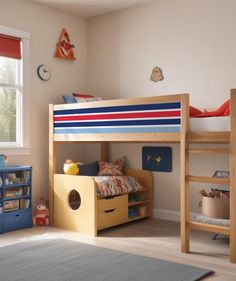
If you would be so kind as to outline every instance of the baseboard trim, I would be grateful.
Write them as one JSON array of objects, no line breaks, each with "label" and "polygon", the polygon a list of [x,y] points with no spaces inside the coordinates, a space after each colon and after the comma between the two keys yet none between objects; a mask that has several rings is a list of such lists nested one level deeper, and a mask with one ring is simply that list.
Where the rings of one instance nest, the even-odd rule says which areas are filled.
[{"label": "baseboard trim", "polygon": [[[153,209],[153,217],[158,219],[165,220],[180,222],[180,212],[176,211],[167,210],[161,209]],[[190,216],[191,220],[195,220],[196,218],[199,214],[195,213],[191,213]]]}]

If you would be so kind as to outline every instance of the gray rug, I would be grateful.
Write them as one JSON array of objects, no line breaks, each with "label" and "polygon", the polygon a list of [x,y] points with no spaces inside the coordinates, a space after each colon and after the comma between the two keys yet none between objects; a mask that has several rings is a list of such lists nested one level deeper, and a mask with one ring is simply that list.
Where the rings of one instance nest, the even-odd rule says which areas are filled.
[{"label": "gray rug", "polygon": [[212,271],[186,265],[159,260],[142,256],[134,255],[90,245],[61,239],[56,239],[52,240],[40,240],[24,242],[1,248],[0,249],[0,280],[3,281],[192,281],[201,280],[205,277],[211,275]]}]

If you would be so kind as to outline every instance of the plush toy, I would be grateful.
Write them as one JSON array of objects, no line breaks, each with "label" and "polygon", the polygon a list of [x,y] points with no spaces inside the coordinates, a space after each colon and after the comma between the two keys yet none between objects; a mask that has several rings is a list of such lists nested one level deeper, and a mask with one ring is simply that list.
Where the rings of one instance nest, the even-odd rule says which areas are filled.
[{"label": "plush toy", "polygon": [[45,226],[49,225],[49,212],[46,206],[43,202],[39,202],[41,203],[37,204],[35,212],[33,219],[33,222],[35,226]]},{"label": "plush toy", "polygon": [[78,163],[76,162],[71,161],[73,160],[66,160],[66,164],[65,162],[63,168],[65,174],[73,175],[77,175],[79,172]]}]

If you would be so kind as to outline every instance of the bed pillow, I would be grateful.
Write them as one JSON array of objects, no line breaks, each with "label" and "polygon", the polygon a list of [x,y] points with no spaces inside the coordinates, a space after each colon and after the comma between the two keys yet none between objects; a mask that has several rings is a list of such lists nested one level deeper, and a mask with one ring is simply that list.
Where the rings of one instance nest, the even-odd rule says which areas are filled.
[{"label": "bed pillow", "polygon": [[65,104],[76,103],[77,102],[75,98],[73,96],[63,95],[63,99]]},{"label": "bed pillow", "polygon": [[79,169],[79,175],[88,176],[97,176],[99,171],[99,168],[98,161],[88,164],[80,164],[78,165]]},{"label": "bed pillow", "polygon": [[113,162],[98,161],[99,167],[98,177],[99,176],[123,176],[123,169],[125,162],[126,158],[125,156]]},{"label": "bed pillow", "polygon": [[73,93],[73,97],[77,98],[75,97],[86,98],[94,98],[94,96],[90,94],[86,93],[75,92]]},{"label": "bed pillow", "polygon": [[87,94],[77,93],[73,93],[73,96],[78,104],[79,103],[94,101],[99,101],[104,99],[102,98],[92,96],[94,95]]}]

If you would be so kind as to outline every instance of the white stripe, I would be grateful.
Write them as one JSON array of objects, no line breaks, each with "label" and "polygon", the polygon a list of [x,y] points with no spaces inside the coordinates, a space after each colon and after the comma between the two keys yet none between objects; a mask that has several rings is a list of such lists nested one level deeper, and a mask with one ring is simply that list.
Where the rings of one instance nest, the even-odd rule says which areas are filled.
[{"label": "white stripe", "polygon": [[[141,113],[154,112],[158,112],[175,111],[179,111],[180,113],[181,109],[179,108],[175,109],[164,109],[146,110],[141,110],[135,111],[137,110],[129,111],[122,111],[108,112],[104,112],[90,113],[68,114],[54,115],[54,117],[59,117],[72,116],[91,115],[103,115],[116,114],[120,114],[137,113]],[[61,111],[59,110],[55,110],[54,112]]]},{"label": "white stripe", "polygon": [[149,127],[161,127],[159,128],[164,127],[178,127],[182,126],[180,124],[174,125],[168,125],[162,124],[164,125],[142,125],[126,126],[96,126],[96,127],[94,126],[90,127],[92,126],[86,127],[55,127],[54,129],[58,130],[59,129],[90,129],[97,128],[95,129],[107,128],[105,129],[112,128],[112,129],[119,128],[132,128]]},{"label": "white stripe", "polygon": [[180,119],[180,116],[177,116],[173,117],[164,117],[148,118],[135,118],[119,119],[99,119],[83,120],[72,120],[54,121],[54,123],[72,123],[79,122],[77,123],[90,122],[98,122],[115,121],[128,121],[145,120],[156,120],[163,119],[161,120],[168,119]]}]

